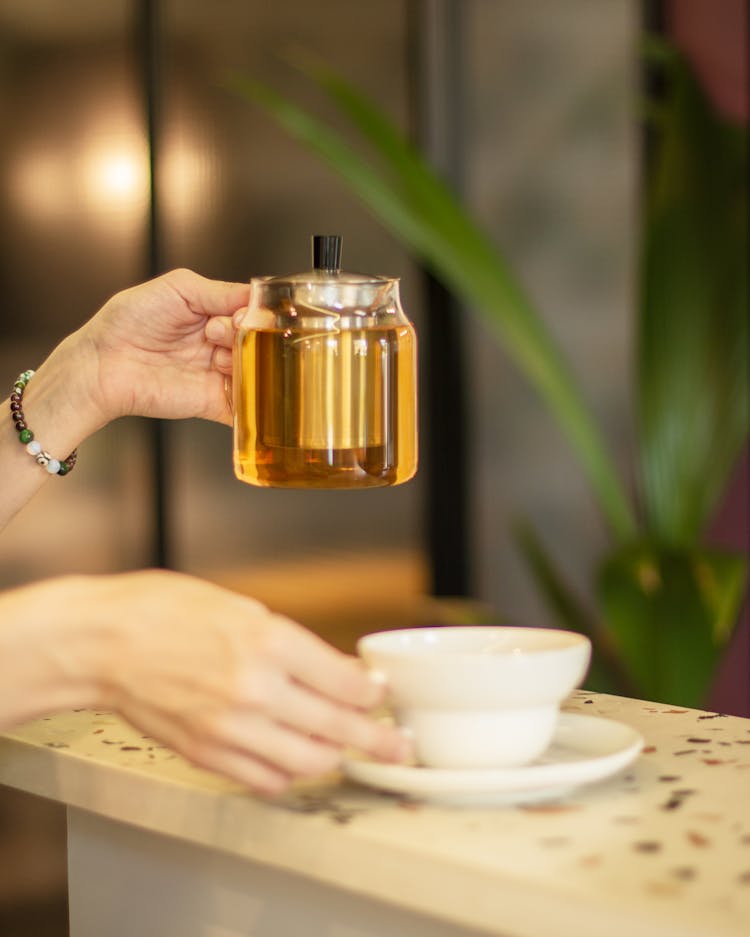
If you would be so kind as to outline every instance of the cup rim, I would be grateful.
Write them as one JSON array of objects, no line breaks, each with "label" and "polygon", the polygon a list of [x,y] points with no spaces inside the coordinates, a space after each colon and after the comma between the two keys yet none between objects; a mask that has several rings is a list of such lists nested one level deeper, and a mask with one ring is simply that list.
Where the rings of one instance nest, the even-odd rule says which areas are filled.
[{"label": "cup rim", "polygon": [[[386,629],[365,634],[357,640],[357,650],[360,655],[369,650],[381,656],[395,659],[413,658],[428,653],[432,659],[467,657],[499,661],[521,656],[528,658],[562,653],[591,647],[591,639],[584,634],[560,628],[514,625],[439,625],[399,629]],[[405,637],[439,633],[455,635],[471,633],[476,636],[480,633],[494,631],[505,635],[520,634],[526,636],[531,632],[536,636],[549,637],[554,636],[559,642],[552,645],[521,647],[515,655],[513,649],[491,656],[483,652],[480,647],[470,648],[444,649],[422,645],[400,646],[395,643],[386,644],[389,637],[397,634]]]}]

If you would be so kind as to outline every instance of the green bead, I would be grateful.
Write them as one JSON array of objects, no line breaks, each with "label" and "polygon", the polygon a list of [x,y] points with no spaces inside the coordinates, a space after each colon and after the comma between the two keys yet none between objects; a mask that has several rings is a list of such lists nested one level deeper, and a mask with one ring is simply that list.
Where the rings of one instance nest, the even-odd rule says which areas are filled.
[{"label": "green bead", "polygon": [[19,437],[21,443],[26,444],[32,441],[34,437],[34,435],[32,431],[28,429],[25,429],[20,432]]},{"label": "green bead", "polygon": [[19,394],[23,394],[26,384],[25,382],[17,381],[14,385],[14,391]]},{"label": "green bead", "polygon": [[66,462],[61,462],[60,468],[57,474],[63,476],[67,474],[70,470]]}]

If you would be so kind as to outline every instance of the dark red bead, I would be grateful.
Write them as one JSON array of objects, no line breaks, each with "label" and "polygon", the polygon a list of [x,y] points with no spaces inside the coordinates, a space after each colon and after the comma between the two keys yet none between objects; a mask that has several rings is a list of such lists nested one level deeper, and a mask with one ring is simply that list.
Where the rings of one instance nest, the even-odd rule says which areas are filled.
[{"label": "dark red bead", "polygon": [[22,410],[21,403],[17,401],[12,401],[10,404],[10,408],[11,412],[16,412]]},{"label": "dark red bead", "polygon": [[23,430],[27,428],[26,423],[22,420],[18,420],[20,421],[16,421],[15,426],[16,430],[20,433]]},{"label": "dark red bead", "polygon": [[12,419],[16,422],[24,420],[24,416],[23,411],[20,410],[12,412]]},{"label": "dark red bead", "polygon": [[21,400],[21,396],[17,393],[12,393],[10,397],[10,399],[11,403],[16,402],[20,402]]}]

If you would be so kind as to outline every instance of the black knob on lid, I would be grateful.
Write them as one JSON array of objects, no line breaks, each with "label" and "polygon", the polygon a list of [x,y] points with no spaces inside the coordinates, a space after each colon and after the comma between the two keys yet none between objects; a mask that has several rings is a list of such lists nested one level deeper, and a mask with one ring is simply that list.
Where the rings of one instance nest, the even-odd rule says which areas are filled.
[{"label": "black knob on lid", "polygon": [[321,270],[332,274],[339,273],[341,268],[342,237],[337,235],[314,235],[313,240],[313,269]]}]

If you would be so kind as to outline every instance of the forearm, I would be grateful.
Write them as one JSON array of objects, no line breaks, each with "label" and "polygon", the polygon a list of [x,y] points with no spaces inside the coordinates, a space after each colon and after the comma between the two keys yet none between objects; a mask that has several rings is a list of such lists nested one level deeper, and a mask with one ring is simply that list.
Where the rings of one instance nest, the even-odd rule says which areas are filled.
[{"label": "forearm", "polygon": [[85,599],[96,587],[97,577],[70,577],[49,580],[0,593],[0,731],[45,714],[72,708],[100,706],[106,704],[106,662],[111,656],[115,637],[106,626],[86,612],[91,603]]},{"label": "forearm", "polygon": [[[75,333],[63,342],[38,369],[24,391],[22,405],[27,425],[43,448],[59,460],[63,460],[89,435],[104,423],[95,401],[93,388],[97,379],[95,354],[81,333]],[[21,443],[10,414],[10,396],[5,399],[0,412],[0,471],[4,480],[0,491],[0,530],[46,482],[60,483],[61,479],[48,474],[26,450],[26,446]],[[21,363],[20,371],[30,363]]]}]

